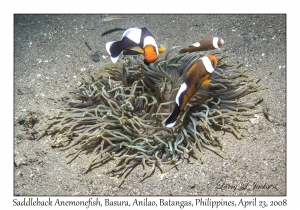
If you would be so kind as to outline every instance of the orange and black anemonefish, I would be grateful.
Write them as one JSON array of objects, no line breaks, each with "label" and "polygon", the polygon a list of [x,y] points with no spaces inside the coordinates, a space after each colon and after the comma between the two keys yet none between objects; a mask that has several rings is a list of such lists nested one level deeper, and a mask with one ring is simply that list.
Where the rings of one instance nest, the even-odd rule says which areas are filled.
[{"label": "orange and black anemonefish", "polygon": [[202,57],[193,64],[187,72],[185,78],[178,91],[175,100],[176,103],[173,111],[162,123],[164,126],[170,128],[174,126],[179,115],[189,101],[200,88],[205,89],[209,87],[210,83],[210,79],[213,72],[217,66],[219,60],[215,56],[211,55],[207,55]]},{"label": "orange and black anemonefish", "polygon": [[128,28],[123,34],[120,41],[111,41],[106,43],[106,51],[110,54],[112,62],[116,63],[122,51],[124,55],[131,55],[144,54],[144,63],[148,65],[156,61],[160,53],[164,51],[164,49],[162,46],[158,47],[155,38],[147,28]]},{"label": "orange and black anemonefish", "polygon": [[179,52],[180,53],[190,52],[199,51],[206,51],[216,49],[222,47],[224,44],[224,40],[220,38],[216,37],[213,37],[209,38],[201,40],[200,41],[193,44],[186,48],[181,49]]}]

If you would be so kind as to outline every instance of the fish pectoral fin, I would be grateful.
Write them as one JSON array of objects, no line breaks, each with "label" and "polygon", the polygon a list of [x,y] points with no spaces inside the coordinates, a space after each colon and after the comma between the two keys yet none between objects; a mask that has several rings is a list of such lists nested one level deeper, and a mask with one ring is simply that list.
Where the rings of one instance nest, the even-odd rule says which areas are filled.
[{"label": "fish pectoral fin", "polygon": [[126,49],[124,50],[123,51],[123,55],[139,55],[142,54],[138,52],[130,49]]},{"label": "fish pectoral fin", "polygon": [[126,50],[135,51],[136,53],[143,54],[144,52],[144,50],[138,46],[133,46],[135,47],[130,47],[126,48]]},{"label": "fish pectoral fin", "polygon": [[204,78],[204,79],[201,84],[200,88],[203,89],[208,89],[210,85],[210,79],[208,78]]},{"label": "fish pectoral fin", "polygon": [[210,80],[211,74],[208,74],[204,76],[200,81],[201,82],[197,82],[198,86],[199,85],[201,86],[197,88],[201,89],[199,88],[204,89],[208,89],[210,85]]},{"label": "fish pectoral fin", "polygon": [[164,53],[166,50],[161,44],[158,49],[159,53]]}]

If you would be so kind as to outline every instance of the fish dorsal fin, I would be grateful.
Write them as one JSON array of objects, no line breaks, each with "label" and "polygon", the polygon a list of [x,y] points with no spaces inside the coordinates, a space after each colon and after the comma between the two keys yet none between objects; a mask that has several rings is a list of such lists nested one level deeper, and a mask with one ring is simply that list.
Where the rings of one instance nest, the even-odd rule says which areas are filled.
[{"label": "fish dorsal fin", "polygon": [[129,39],[137,44],[140,44],[140,40],[142,32],[142,30],[138,28],[131,28],[129,29],[128,29],[124,32],[122,38],[120,39],[123,39],[125,37],[129,38]]},{"label": "fish dorsal fin", "polygon": [[191,47],[200,47],[201,43],[200,45],[200,42],[195,42],[197,43],[194,43],[188,46]]}]

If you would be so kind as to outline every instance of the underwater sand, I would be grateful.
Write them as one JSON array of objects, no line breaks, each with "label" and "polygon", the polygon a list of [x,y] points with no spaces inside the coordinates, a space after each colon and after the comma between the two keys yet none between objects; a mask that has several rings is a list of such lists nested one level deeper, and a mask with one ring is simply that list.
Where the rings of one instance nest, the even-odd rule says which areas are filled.
[{"label": "underwater sand", "polygon": [[[14,167],[14,194],[23,196],[34,195],[162,195],[286,195],[286,15],[126,15],[125,19],[102,22],[105,15],[15,15],[14,30],[14,156],[17,167]],[[218,36],[226,40],[222,50],[230,56],[225,60],[232,64],[243,63],[248,75],[256,79],[260,79],[259,84],[269,88],[260,92],[265,100],[257,108],[268,107],[271,115],[271,122],[261,113],[249,123],[244,131],[245,137],[239,140],[231,133],[224,133],[221,143],[224,147],[222,153],[223,159],[210,151],[205,152],[202,165],[191,157],[189,163],[184,163],[163,175],[157,168],[154,174],[142,182],[140,176],[141,168],[137,167],[129,175],[122,186],[118,188],[117,178],[105,173],[116,164],[112,161],[83,175],[82,173],[89,156],[82,154],[71,163],[66,165],[66,151],[61,151],[57,148],[51,148],[51,140],[48,135],[38,141],[34,139],[42,133],[41,125],[45,118],[52,115],[53,101],[47,98],[60,98],[66,96],[68,91],[76,87],[76,81],[82,72],[91,73],[98,70],[105,64],[111,62],[109,58],[103,58],[102,55],[108,56],[104,46],[107,41],[119,39],[124,31],[117,31],[101,37],[101,34],[113,28],[128,28],[133,26],[146,27],[154,34],[158,43],[168,47],[179,45],[186,46],[206,37]],[[32,113],[34,119],[38,119],[31,128],[27,126],[27,113]],[[254,185],[269,187],[269,189],[253,189]],[[101,56],[99,62],[92,56],[96,53]],[[240,187],[248,185],[246,189]]]}]

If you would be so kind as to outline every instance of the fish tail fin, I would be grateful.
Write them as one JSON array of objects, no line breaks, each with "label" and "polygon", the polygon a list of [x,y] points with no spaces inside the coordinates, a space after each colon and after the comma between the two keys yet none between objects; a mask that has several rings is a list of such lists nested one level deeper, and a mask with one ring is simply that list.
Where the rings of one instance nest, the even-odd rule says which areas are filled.
[{"label": "fish tail fin", "polygon": [[162,124],[166,127],[170,128],[174,126],[176,123],[176,121],[180,112],[180,108],[176,103],[176,105],[173,111],[168,117],[168,118],[163,121]]},{"label": "fish tail fin", "polygon": [[122,51],[121,46],[121,42],[119,41],[111,41],[106,43],[106,49],[109,54],[111,57],[112,62],[115,63],[116,63],[116,62]]}]

